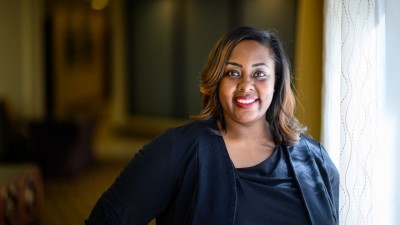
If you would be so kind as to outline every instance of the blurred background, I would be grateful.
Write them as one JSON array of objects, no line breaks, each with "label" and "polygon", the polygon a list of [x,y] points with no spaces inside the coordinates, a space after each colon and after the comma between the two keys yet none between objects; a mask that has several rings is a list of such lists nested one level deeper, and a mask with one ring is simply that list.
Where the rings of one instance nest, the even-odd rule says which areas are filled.
[{"label": "blurred background", "polygon": [[198,113],[201,107],[198,86],[199,76],[212,45],[224,34],[232,28],[241,25],[248,25],[277,31],[284,43],[292,64],[294,83],[298,96],[298,117],[309,129],[310,134],[316,139],[320,138],[321,109],[323,6],[322,1],[269,0],[55,0],[0,0],[0,183],[2,192],[0,204],[0,224],[82,224],[98,197],[111,183],[123,167],[142,146],[165,129],[188,122],[190,116]]}]

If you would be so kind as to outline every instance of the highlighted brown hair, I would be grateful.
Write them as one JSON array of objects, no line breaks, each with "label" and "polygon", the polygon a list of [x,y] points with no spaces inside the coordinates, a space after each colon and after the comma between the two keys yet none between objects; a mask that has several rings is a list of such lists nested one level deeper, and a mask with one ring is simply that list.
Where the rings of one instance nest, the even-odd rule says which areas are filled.
[{"label": "highlighted brown hair", "polygon": [[277,144],[285,146],[292,146],[296,144],[300,138],[300,135],[306,131],[306,128],[300,124],[294,114],[296,105],[295,98],[292,88],[291,81],[290,63],[279,38],[274,32],[261,30],[251,27],[237,27],[221,38],[214,46],[210,53],[204,69],[201,75],[200,86],[200,91],[202,99],[202,110],[200,114],[192,118],[199,120],[206,120],[212,118],[216,118],[221,124],[223,129],[225,129],[225,124],[221,104],[219,99],[218,90],[220,82],[223,76],[224,69],[233,49],[240,41],[247,40],[253,40],[271,49],[272,54],[275,64],[275,92],[271,104],[266,113],[266,120],[270,126],[271,132]]}]

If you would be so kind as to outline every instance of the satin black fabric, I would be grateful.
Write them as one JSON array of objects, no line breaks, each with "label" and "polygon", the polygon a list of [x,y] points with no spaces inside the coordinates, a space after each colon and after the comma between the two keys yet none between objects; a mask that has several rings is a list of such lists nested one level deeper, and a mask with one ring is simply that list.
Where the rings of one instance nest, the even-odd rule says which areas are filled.
[{"label": "satin black fabric", "polygon": [[292,172],[288,163],[288,157],[279,145],[269,158],[257,165],[245,168],[237,168],[237,186],[238,200],[235,223],[237,225],[310,225],[307,211]]},{"label": "satin black fabric", "polygon": [[[215,120],[200,122],[194,122],[181,127],[170,129],[153,140],[135,155],[108,190],[103,194],[95,205],[88,219],[85,221],[86,225],[101,225],[105,224],[122,225],[134,224],[143,225],[148,224],[153,218],[157,218],[157,225],[234,225],[237,207],[236,173],[227,151],[222,137],[212,132],[219,128]],[[289,164],[294,173],[295,181],[298,185],[301,196],[304,201],[312,225],[329,225],[338,224],[338,208],[339,176],[337,170],[323,147],[317,142],[307,137],[303,136],[296,146],[283,149],[289,157]]]}]

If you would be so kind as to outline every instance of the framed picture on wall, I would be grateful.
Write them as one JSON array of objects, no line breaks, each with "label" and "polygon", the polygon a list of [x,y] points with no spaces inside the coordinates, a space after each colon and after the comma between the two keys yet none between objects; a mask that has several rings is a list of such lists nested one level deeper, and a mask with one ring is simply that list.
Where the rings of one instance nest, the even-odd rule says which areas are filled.
[{"label": "framed picture on wall", "polygon": [[46,40],[47,56],[47,71],[46,75],[47,81],[47,110],[50,117],[62,120],[81,116],[96,112],[97,108],[106,101],[108,86],[108,71],[109,59],[107,54],[108,42],[107,28],[109,21],[106,9],[100,10],[93,10],[84,1],[80,2],[72,2],[63,3],[53,3],[47,18]]}]

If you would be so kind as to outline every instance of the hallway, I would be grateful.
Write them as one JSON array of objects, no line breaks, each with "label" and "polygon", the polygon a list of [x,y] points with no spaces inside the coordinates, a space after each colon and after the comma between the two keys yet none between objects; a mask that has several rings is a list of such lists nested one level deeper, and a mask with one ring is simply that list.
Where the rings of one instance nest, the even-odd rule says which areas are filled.
[{"label": "hallway", "polygon": [[152,138],[141,135],[133,135],[128,132],[116,132],[106,121],[99,124],[95,135],[94,148],[95,154],[97,158],[96,162],[89,166],[80,173],[70,177],[50,178],[44,180],[44,202],[42,216],[42,225],[82,225],[84,220],[87,218],[93,206],[102,193],[110,186],[123,168],[140,148]]}]

